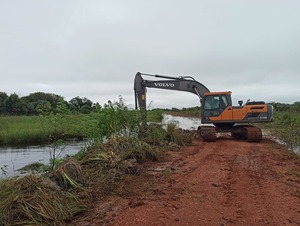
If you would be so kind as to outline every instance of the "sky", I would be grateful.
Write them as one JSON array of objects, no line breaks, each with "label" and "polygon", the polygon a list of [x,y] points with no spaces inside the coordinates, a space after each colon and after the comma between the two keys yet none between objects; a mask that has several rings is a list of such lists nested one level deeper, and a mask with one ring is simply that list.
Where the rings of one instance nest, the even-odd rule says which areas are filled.
[{"label": "sky", "polygon": [[[67,101],[76,96],[85,97],[102,105],[109,100],[117,100],[121,94],[127,105],[134,106],[133,80],[137,72],[174,76],[192,76],[212,91],[232,91],[233,104],[237,105],[237,100],[253,100],[271,102],[293,103],[300,100],[300,0],[157,0],[42,0],[0,0],[0,91],[10,94],[15,92],[20,96],[25,96],[35,92],[44,92],[62,95]],[[150,88],[147,93],[148,108],[177,108],[190,107],[199,105],[199,97],[190,93]],[[144,77],[150,81],[154,78]]]}]

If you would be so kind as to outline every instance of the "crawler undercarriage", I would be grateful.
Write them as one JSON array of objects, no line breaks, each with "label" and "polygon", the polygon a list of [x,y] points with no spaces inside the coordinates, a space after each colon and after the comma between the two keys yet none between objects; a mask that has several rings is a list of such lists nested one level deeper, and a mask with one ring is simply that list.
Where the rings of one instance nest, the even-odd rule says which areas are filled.
[{"label": "crawler undercarriage", "polygon": [[261,129],[250,125],[234,125],[236,126],[228,127],[229,128],[223,127],[205,126],[201,126],[198,128],[198,132],[203,139],[204,141],[208,141],[212,142],[216,141],[216,134],[220,132],[230,132],[232,137],[236,139],[239,139],[246,140],[249,142],[260,142],[262,139],[262,133]]}]

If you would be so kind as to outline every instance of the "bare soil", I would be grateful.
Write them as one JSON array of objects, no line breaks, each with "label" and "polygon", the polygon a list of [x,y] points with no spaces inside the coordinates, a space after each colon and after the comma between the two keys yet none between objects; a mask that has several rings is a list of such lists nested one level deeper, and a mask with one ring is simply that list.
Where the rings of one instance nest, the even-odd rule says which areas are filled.
[{"label": "bare soil", "polygon": [[215,142],[209,143],[198,140],[193,140],[193,145],[184,147],[179,151],[164,151],[164,161],[144,164],[144,169],[142,174],[136,176],[128,174],[114,194],[96,202],[95,208],[88,212],[86,216],[80,218],[71,224],[88,226],[99,225],[111,225],[115,226],[136,225],[219,225],[300,225],[300,158],[283,147],[269,140],[264,140],[260,143],[251,143],[224,138],[220,138]]}]

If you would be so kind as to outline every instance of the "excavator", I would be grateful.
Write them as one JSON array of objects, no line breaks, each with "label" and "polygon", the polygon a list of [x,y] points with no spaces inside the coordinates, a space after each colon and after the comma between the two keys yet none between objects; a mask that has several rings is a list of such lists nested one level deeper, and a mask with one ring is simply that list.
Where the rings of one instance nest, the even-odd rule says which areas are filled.
[{"label": "excavator", "polygon": [[[134,80],[135,108],[141,110],[144,122],[146,119],[146,94],[147,88],[154,88],[189,92],[199,96],[201,107],[201,123],[203,126],[198,126],[198,132],[204,141],[216,141],[217,133],[224,132],[230,133],[233,138],[246,140],[250,142],[260,142],[262,139],[262,133],[261,129],[249,124],[252,123],[263,123],[273,121],[273,106],[262,101],[248,101],[243,106],[243,101],[238,101],[239,106],[232,106],[231,91],[215,92],[210,92],[207,87],[190,76],[182,76],[176,77],[160,75],[155,74],[155,75],[137,72]],[[145,80],[142,76],[149,76],[162,79],[159,80]]]}]

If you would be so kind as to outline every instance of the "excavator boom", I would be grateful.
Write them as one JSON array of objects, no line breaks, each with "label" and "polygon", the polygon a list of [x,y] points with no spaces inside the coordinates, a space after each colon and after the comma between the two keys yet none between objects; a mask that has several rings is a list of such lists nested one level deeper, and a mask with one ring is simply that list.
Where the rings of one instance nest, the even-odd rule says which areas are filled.
[{"label": "excavator boom", "polygon": [[[135,101],[136,110],[138,107],[146,109],[146,88],[155,88],[173,90],[181,91],[190,92],[197,95],[201,100],[204,94],[210,90],[202,84],[198,82],[193,78],[189,76],[174,77],[168,76],[147,74],[138,72],[135,77],[134,83]],[[155,77],[158,78],[168,79],[166,80],[143,80],[142,75]]]}]

